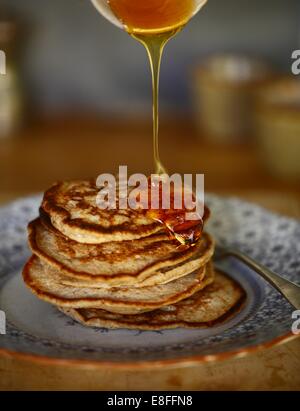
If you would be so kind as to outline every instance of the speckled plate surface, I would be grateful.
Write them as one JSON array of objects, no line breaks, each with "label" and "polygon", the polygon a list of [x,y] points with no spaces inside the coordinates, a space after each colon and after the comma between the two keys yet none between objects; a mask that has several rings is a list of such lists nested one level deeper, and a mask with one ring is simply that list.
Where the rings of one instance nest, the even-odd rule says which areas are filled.
[{"label": "speckled plate surface", "polygon": [[[19,200],[0,209],[0,309],[6,314],[6,335],[0,335],[0,354],[17,356],[39,361],[76,363],[81,361],[100,366],[104,364],[112,366],[150,366],[199,361],[213,361],[236,355],[244,355],[260,348],[267,347],[292,338],[291,330],[293,309],[280,295],[253,272],[242,264],[232,259],[225,260],[218,267],[239,281],[247,292],[247,301],[242,310],[227,322],[209,329],[195,330],[176,329],[157,332],[96,329],[83,327],[56,310],[53,306],[39,300],[29,292],[23,283],[20,275],[22,266],[29,255],[26,238],[26,224],[37,215],[40,197],[36,196]],[[300,276],[300,222],[273,214],[255,205],[235,199],[226,199],[212,195],[207,195],[207,202],[212,211],[212,217],[207,229],[223,244],[236,247],[292,281],[299,282]]]}]

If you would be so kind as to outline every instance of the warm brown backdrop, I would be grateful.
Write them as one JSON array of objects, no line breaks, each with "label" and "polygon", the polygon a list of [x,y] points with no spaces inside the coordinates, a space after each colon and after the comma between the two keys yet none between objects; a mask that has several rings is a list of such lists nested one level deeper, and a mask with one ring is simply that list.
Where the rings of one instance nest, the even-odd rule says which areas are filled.
[{"label": "warm brown backdrop", "polygon": [[[142,115],[134,118],[112,116],[100,118],[95,116],[90,117],[74,114],[70,116],[62,116],[33,122],[23,131],[14,137],[0,140],[0,193],[3,198],[26,194],[44,189],[55,180],[96,176],[102,172],[117,172],[119,165],[128,165],[130,172],[142,172],[149,173],[153,171],[152,152],[151,123],[143,120]],[[246,144],[215,145],[206,142],[205,138],[195,129],[191,118],[175,113],[169,117],[165,116],[161,124],[160,137],[161,157],[169,172],[205,173],[206,191],[229,194],[244,194],[247,198],[254,192],[262,196],[273,195],[282,199],[284,205],[286,201],[296,205],[300,198],[300,182],[280,180],[267,172],[256,147],[255,139],[248,139]]]}]

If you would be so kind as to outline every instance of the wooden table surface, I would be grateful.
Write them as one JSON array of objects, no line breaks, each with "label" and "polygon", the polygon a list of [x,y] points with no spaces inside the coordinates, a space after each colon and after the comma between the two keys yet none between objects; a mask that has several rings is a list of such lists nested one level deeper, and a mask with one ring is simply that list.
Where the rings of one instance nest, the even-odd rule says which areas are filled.
[{"label": "wooden table surface", "polygon": [[[74,116],[36,122],[14,138],[0,141],[0,202],[4,203],[18,197],[43,190],[55,180],[96,176],[102,172],[116,172],[119,165],[127,164],[130,172],[152,172],[150,123],[134,119],[130,121],[120,118],[96,119]],[[34,364],[29,361],[5,357],[0,358],[0,389],[75,389],[122,389],[126,390],[161,389],[229,390],[246,389],[300,390],[300,338],[283,345],[255,353],[245,358],[237,358],[215,363],[148,370],[120,370],[79,366],[73,367],[54,365]],[[253,143],[249,142],[243,145],[217,146],[205,142],[188,122],[178,118],[175,123],[166,120],[161,129],[161,155],[170,172],[205,173],[206,190],[220,194],[235,195],[260,204],[271,210],[300,219],[300,182],[286,182],[271,176],[265,169]]]}]

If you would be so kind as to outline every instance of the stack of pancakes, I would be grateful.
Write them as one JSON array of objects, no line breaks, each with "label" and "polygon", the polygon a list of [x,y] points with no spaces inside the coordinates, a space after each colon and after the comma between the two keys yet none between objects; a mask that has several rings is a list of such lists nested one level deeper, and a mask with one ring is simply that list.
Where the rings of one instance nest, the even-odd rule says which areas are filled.
[{"label": "stack of pancakes", "polygon": [[74,181],[58,183],[45,192],[40,211],[40,217],[29,224],[29,242],[33,255],[24,267],[23,278],[28,287],[40,298],[57,306],[60,310],[85,325],[113,328],[152,329],[207,326],[227,317],[241,303],[244,294],[240,286],[223,274],[214,271],[211,260],[214,250],[213,239],[205,231],[194,247],[181,247],[176,239],[171,238],[162,224],[148,217],[144,213],[131,210],[102,210],[97,207],[96,200],[98,189],[94,181]]}]

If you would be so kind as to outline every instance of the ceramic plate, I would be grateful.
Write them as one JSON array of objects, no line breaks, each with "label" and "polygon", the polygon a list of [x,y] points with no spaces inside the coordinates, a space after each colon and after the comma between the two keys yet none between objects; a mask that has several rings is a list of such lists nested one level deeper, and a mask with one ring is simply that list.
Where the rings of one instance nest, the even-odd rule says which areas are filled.
[{"label": "ceramic plate", "polygon": [[[244,307],[235,317],[224,323],[209,329],[193,330],[177,329],[158,332],[96,329],[83,327],[62,314],[51,305],[39,300],[28,291],[21,278],[21,269],[29,253],[26,238],[26,224],[36,216],[41,198],[37,196],[18,200],[0,209],[0,310],[6,315],[6,334],[0,335],[0,353],[30,358],[32,360],[74,363],[80,361],[101,365],[105,364],[120,366],[176,364],[188,361],[214,361],[236,355],[244,355],[260,348],[270,346],[293,337],[291,330],[293,309],[279,294],[252,271],[234,259],[225,259],[219,267],[242,284],[247,293],[247,299]],[[212,218],[208,225],[208,229],[220,243],[236,247],[292,281],[298,282],[300,275],[300,224],[293,220],[270,213],[260,207],[231,198],[226,199],[209,194],[207,202],[212,211]]]}]

